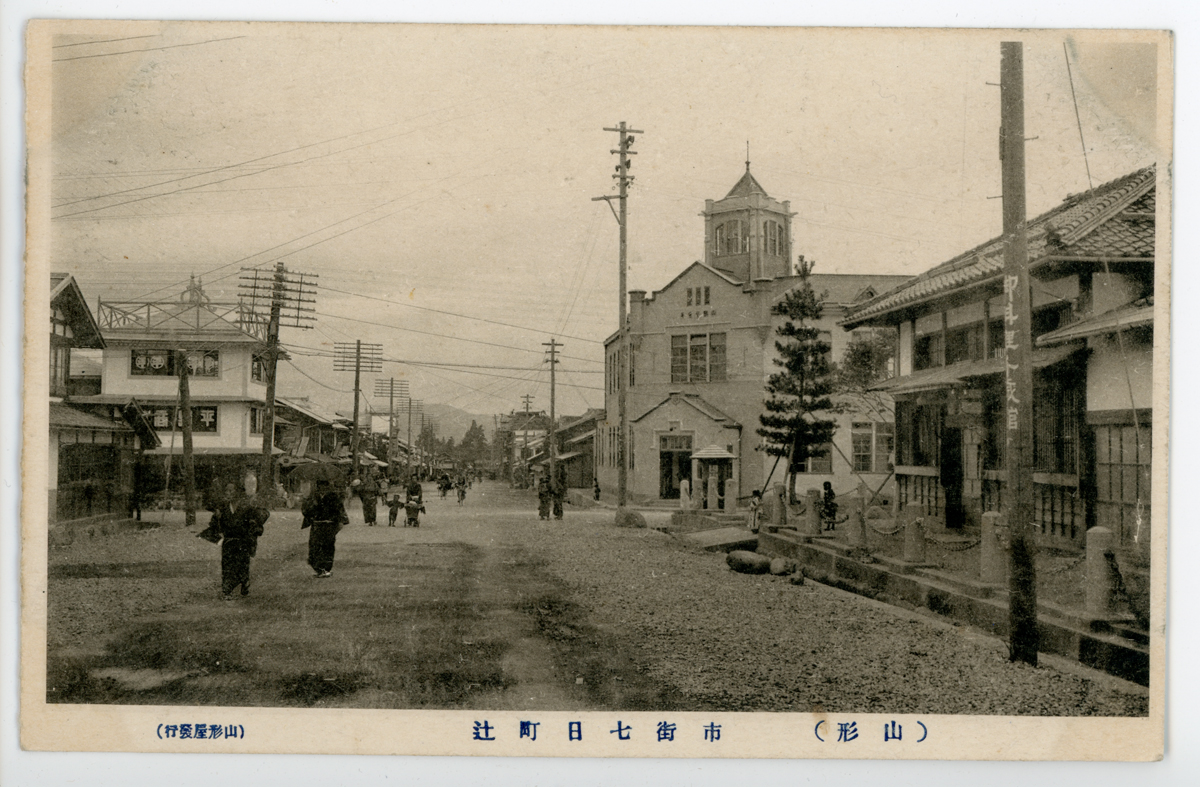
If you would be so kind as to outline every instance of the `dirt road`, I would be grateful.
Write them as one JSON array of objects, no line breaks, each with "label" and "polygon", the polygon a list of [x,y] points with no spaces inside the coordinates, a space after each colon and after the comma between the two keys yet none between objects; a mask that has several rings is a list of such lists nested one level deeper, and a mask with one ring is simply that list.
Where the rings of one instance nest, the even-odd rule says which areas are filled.
[{"label": "dirt road", "polygon": [[421,528],[365,527],[356,504],[350,506],[352,523],[339,535],[333,577],[318,580],[306,564],[306,535],[297,512],[274,512],[253,563],[251,595],[225,603],[219,595],[219,550],[178,525],[105,537],[82,537],[50,551],[48,697],[52,702],[401,708],[555,709],[910,710],[919,712],[1138,715],[1146,713],[1145,691],[1108,678],[1009,664],[999,643],[814,583],[797,588],[778,578],[731,574],[719,555],[692,551],[660,532],[614,528],[611,510],[569,511],[564,522],[538,522],[532,497],[493,482],[471,489],[464,506],[430,492]]}]

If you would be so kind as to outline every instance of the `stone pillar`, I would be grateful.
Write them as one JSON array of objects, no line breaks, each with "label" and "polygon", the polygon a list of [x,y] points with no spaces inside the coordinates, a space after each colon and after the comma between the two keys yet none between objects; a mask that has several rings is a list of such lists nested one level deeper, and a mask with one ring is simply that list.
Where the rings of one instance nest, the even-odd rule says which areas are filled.
[{"label": "stone pillar", "polygon": [[809,536],[820,536],[822,532],[821,509],[821,493],[817,490],[811,489],[806,492],[806,508],[804,520],[804,535]]},{"label": "stone pillar", "polygon": [[724,488],[725,510],[732,512],[738,508],[739,500],[739,488],[736,474],[737,470],[736,464],[732,467],[730,477],[725,481]]},{"label": "stone pillar", "polygon": [[692,459],[691,478],[691,482],[690,486],[691,494],[690,507],[693,509],[703,509],[704,491],[703,487],[700,481],[700,459]]},{"label": "stone pillar", "polygon": [[992,585],[1004,585],[1007,580],[1007,572],[1008,556],[1004,541],[1005,527],[1002,514],[998,512],[987,512],[982,515],[981,528],[981,582]]},{"label": "stone pillar", "polygon": [[787,525],[787,499],[785,486],[782,484],[775,484],[773,488],[773,524],[777,527],[782,527]]},{"label": "stone pillar", "polygon": [[710,465],[708,469],[707,488],[706,500],[707,508],[711,511],[716,511],[719,507],[719,497],[718,472],[715,465]]},{"label": "stone pillar", "polygon": [[680,482],[680,508],[683,510],[688,510],[692,508],[691,491],[691,485],[689,479],[684,478]]},{"label": "stone pillar", "polygon": [[904,528],[904,547],[903,558],[905,562],[913,564],[925,564],[925,540],[922,520],[914,510],[906,515],[902,514],[900,518]]},{"label": "stone pillar", "polygon": [[867,497],[862,494],[865,489],[865,484],[859,489],[860,495],[855,499],[854,508],[850,515],[846,525],[847,543],[851,548],[860,549],[866,548],[866,507]]},{"label": "stone pillar", "polygon": [[1086,612],[1092,618],[1107,619],[1113,616],[1113,598],[1116,582],[1116,578],[1112,563],[1108,556],[1112,548],[1113,535],[1110,529],[1102,527],[1095,527],[1087,531],[1086,538]]}]

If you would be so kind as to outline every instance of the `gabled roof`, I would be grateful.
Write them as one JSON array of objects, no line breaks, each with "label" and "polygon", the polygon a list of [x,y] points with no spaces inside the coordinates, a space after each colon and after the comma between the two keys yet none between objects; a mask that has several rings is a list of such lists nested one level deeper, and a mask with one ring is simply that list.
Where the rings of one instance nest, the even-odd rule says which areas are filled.
[{"label": "gabled roof", "polygon": [[677,401],[690,406],[711,420],[722,423],[727,428],[740,428],[740,424],[734,419],[703,399],[700,395],[692,393],[671,392],[667,397],[633,420],[635,423],[642,420],[658,409],[673,401]]},{"label": "gabled roof", "polygon": [[739,180],[725,197],[727,199],[734,197],[744,197],[754,193],[762,194],[764,196],[769,196],[751,173],[747,161],[747,167],[745,172]]},{"label": "gabled roof", "polygon": [[[1028,256],[1032,266],[1055,257],[1150,259],[1154,253],[1154,196],[1156,167],[1152,165],[1085,192],[1068,197],[1063,203],[1028,223]],[[998,236],[933,268],[852,310],[842,324],[849,328],[873,318],[1000,277],[1003,269],[1003,238]]]},{"label": "gabled roof", "polygon": [[85,411],[61,403],[50,402],[49,421],[50,426],[65,428],[78,428],[105,431],[127,432],[132,430],[125,422],[109,420]]},{"label": "gabled roof", "polygon": [[61,310],[69,321],[75,341],[73,346],[88,349],[104,349],[105,343],[97,322],[77,282],[71,274],[61,273],[51,273],[51,294],[50,298],[51,308]]}]

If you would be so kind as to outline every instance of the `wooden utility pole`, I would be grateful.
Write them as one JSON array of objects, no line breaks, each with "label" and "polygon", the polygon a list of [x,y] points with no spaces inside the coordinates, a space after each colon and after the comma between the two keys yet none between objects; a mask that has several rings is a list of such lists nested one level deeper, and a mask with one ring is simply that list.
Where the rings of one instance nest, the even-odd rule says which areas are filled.
[{"label": "wooden utility pole", "polygon": [[360,339],[352,343],[336,343],[334,361],[336,371],[348,371],[352,369],[355,373],[354,384],[353,424],[351,434],[351,478],[357,478],[359,470],[359,450],[360,446],[359,425],[359,403],[361,384],[361,375],[363,371],[378,372],[382,370],[382,344],[363,343]]},{"label": "wooden utility pole", "polygon": [[193,453],[192,418],[189,381],[189,352],[183,348],[175,352],[175,359],[179,381],[179,407],[175,415],[181,422],[183,452],[182,456],[185,500],[185,527],[192,528],[196,522],[195,478]]},{"label": "wooden utility pole", "polygon": [[1024,105],[1023,100],[1023,54],[1021,42],[1001,43],[1001,142],[1004,263],[1005,405],[1007,488],[1005,493],[1010,536],[1009,616],[1011,660],[1037,665],[1039,643],[1035,562],[1033,487],[1032,472],[1034,460],[1033,411],[1033,380],[1030,287],[1026,230]]},{"label": "wooden utility pole", "polygon": [[290,327],[311,328],[314,316],[315,275],[289,272],[282,261],[277,261],[272,272],[251,268],[243,269],[244,275],[239,277],[245,284],[238,284],[243,297],[247,298],[254,313],[263,308],[269,312],[265,354],[262,360],[264,381],[266,386],[264,408],[261,425],[263,434],[261,462],[259,476],[259,490],[269,491],[274,485],[274,467],[273,452],[275,399],[278,361],[280,355],[279,334],[281,323],[286,322]]},{"label": "wooden utility pole", "polygon": [[528,456],[530,409],[530,404],[534,396],[527,394],[522,396],[525,406],[525,415],[523,431],[523,447],[521,457],[523,467],[524,479],[523,483],[529,483],[529,477]]},{"label": "wooden utility pole", "polygon": [[[387,457],[389,474],[394,475],[395,468],[393,466],[397,452],[398,428],[396,421],[396,396],[408,397],[408,380],[385,379],[375,379],[375,396],[380,398],[387,397],[389,401],[389,423]],[[411,404],[410,406],[410,420],[411,418]]]},{"label": "wooden utility pole", "polygon": [[627,299],[627,207],[628,187],[634,178],[627,173],[632,164],[628,156],[637,155],[629,149],[636,138],[631,135],[645,132],[629,128],[623,120],[617,127],[602,130],[619,133],[619,148],[609,152],[619,156],[619,163],[613,176],[618,182],[619,194],[593,198],[593,201],[606,201],[612,210],[611,202],[614,198],[619,201],[619,211],[613,211],[619,225],[619,293],[618,350],[616,362],[619,429],[617,439],[618,478],[617,503],[619,508],[625,506],[627,501],[627,462],[626,451],[627,431],[626,390],[628,382],[626,367],[628,360]]},{"label": "wooden utility pole", "polygon": [[556,468],[556,428],[555,399],[556,381],[555,372],[558,361],[557,356],[557,350],[563,346],[552,337],[549,343],[542,344],[549,348],[550,378],[550,426],[547,441],[548,471],[552,486],[557,483]]}]

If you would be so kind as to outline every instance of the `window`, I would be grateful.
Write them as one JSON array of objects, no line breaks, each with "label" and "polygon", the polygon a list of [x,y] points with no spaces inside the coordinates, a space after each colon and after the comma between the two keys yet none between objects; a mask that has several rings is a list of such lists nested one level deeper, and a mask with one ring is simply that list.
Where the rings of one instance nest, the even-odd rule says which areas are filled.
[{"label": "window", "polygon": [[988,341],[991,354],[991,358],[1004,358],[1005,348],[1004,323],[1003,319],[989,321],[988,328]]},{"label": "window", "polygon": [[794,467],[795,472],[799,474],[830,474],[833,472],[832,465],[832,444],[828,443],[821,446],[819,455],[811,456],[796,463]]},{"label": "window", "polygon": [[936,467],[939,461],[938,452],[944,406],[931,404],[922,405],[911,402],[896,402],[896,437],[895,448],[897,456],[896,464],[926,467]]},{"label": "window", "polygon": [[689,307],[693,305],[693,296],[694,292],[693,288],[687,288],[686,305]]},{"label": "window", "polygon": [[773,221],[765,221],[763,225],[763,249],[764,253],[775,255],[782,255],[786,254],[784,246],[784,237],[783,226]]},{"label": "window", "polygon": [[946,335],[946,365],[966,361],[981,360],[983,355],[983,325],[980,323],[950,330]]},{"label": "window", "polygon": [[855,422],[852,426],[852,464],[855,472],[864,473],[888,473],[891,460],[891,454],[894,449],[894,425],[889,423]]},{"label": "window", "polygon": [[696,334],[671,336],[671,382],[720,382],[726,380],[726,333]]},{"label": "window", "polygon": [[940,333],[920,336],[914,341],[913,362],[914,371],[917,371],[942,365],[942,337]]},{"label": "window", "polygon": [[1079,426],[1084,392],[1074,379],[1048,374],[1035,374],[1033,397],[1034,435],[1034,466],[1037,471],[1072,474],[1078,473]]},{"label": "window", "polygon": [[729,220],[715,229],[714,243],[716,256],[722,256],[743,253],[749,250],[749,235],[747,222],[739,220]]},{"label": "window", "polygon": [[1036,339],[1039,336],[1069,324],[1071,312],[1070,303],[1063,303],[1049,306],[1034,311],[1032,315],[1032,338]]},{"label": "window", "polygon": [[635,384],[635,367],[636,351],[631,345],[629,351],[629,376],[628,383],[629,387],[633,387]]},{"label": "window", "polygon": [[252,356],[251,367],[251,373],[252,381],[261,383],[265,383],[267,375],[266,364],[266,358],[256,354]]},{"label": "window", "polygon": [[703,301],[704,305],[710,305],[710,287],[706,285],[703,289],[703,294],[704,296]]},{"label": "window", "polygon": [[250,433],[262,435],[265,423],[265,408],[257,407],[250,407]]}]

